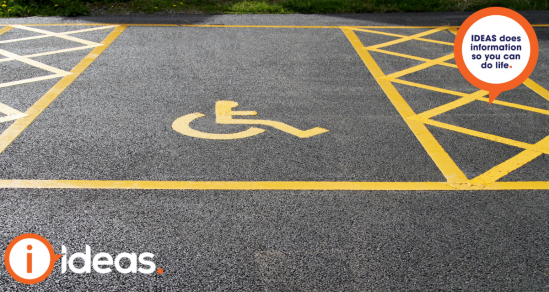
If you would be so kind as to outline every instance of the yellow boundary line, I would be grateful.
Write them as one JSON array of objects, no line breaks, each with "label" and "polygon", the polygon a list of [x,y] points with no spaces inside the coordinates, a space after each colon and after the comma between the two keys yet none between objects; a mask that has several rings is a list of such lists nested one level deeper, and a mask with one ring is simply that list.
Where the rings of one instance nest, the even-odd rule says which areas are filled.
[{"label": "yellow boundary line", "polygon": [[28,116],[17,120],[0,135],[0,153],[2,153],[47,107],[89,66],[125,29],[125,26],[118,26],[102,41],[103,46],[96,47],[78,64],[71,70],[70,75],[65,76],[34,104],[25,112]]},{"label": "yellow boundary line", "polygon": [[169,190],[350,190],[362,191],[367,190],[423,191],[434,190],[514,190],[549,189],[549,182],[501,182],[493,183],[483,186],[478,186],[466,184],[455,184],[444,182],[360,182],[296,181],[176,181],[117,181],[95,180],[0,180],[0,188],[21,189],[122,189]]},{"label": "yellow boundary line", "polygon": [[460,184],[454,184],[446,182],[362,182],[298,181],[124,181],[92,180],[0,180],[0,189],[107,189],[168,190],[322,190],[375,191],[407,191],[452,190],[549,190],[549,182],[540,181],[526,182],[497,182],[484,185]]}]

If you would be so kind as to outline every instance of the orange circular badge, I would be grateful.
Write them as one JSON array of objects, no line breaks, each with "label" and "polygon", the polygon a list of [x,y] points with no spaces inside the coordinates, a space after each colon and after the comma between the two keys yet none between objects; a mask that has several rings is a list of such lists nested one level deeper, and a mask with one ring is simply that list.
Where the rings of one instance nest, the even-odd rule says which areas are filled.
[{"label": "orange circular badge", "polygon": [[500,93],[514,88],[524,82],[533,71],[537,61],[539,50],[537,37],[530,23],[520,14],[510,9],[498,7],[493,7],[480,10],[466,19],[459,29],[454,44],[454,57],[459,70],[466,80],[476,87],[489,92],[489,103],[493,102]]},{"label": "orange circular badge", "polygon": [[37,234],[27,233],[17,237],[10,242],[6,249],[4,257],[5,266],[9,274],[17,281],[26,284],[36,284],[46,279],[52,272],[55,262],[63,255],[56,255],[53,248],[47,239]]}]

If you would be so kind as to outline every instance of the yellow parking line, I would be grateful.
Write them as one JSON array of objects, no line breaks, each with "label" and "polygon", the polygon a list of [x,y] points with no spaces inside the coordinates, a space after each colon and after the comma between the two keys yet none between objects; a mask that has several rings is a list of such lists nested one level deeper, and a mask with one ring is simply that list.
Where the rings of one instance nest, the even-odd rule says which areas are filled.
[{"label": "yellow parking line", "polygon": [[447,27],[440,27],[416,34],[398,39],[379,44],[367,47],[366,46],[367,49],[376,48],[386,47],[411,40],[419,38],[423,36],[429,35],[445,29],[447,29]]},{"label": "yellow parking line", "polygon": [[[367,49],[368,51],[372,51],[380,53],[392,55],[405,58],[426,62],[431,61],[431,59],[428,59],[420,57],[404,54],[390,51],[381,49]],[[457,65],[443,62],[438,64],[439,65],[447,66],[448,67],[457,68]],[[362,48],[365,49],[367,48]]]},{"label": "yellow parking line", "polygon": [[496,181],[507,175],[518,168],[540,156],[542,153],[536,151],[530,150],[525,150],[502,163],[496,166],[484,173],[471,180],[471,184],[475,185],[484,186],[488,184]]},{"label": "yellow parking line", "polygon": [[103,46],[96,47],[78,64],[71,70],[72,74],[64,77],[32,106],[25,112],[29,116],[17,120],[0,135],[0,153],[4,151],[17,137],[20,133],[26,129],[42,111],[48,107],[81,73],[126,29],[126,26],[121,26],[114,29],[102,42]]},{"label": "yellow parking line", "polygon": [[416,38],[414,39],[419,40],[421,41],[434,43],[441,44],[445,45],[452,46],[455,44],[453,43],[442,41],[437,40],[422,38]]},{"label": "yellow parking line", "polygon": [[426,111],[417,115],[423,118],[428,119],[441,114],[462,106],[469,103],[474,101],[478,97],[488,94],[488,91],[480,90],[476,92],[465,96],[461,98],[448,103],[443,105]]},{"label": "yellow parking line", "polygon": [[430,61],[430,59],[409,55],[395,52],[381,49],[371,48],[362,48],[369,51],[372,51],[387,54],[405,58],[412,59],[425,62]]},{"label": "yellow parking line", "polygon": [[549,181],[526,181],[524,182],[495,182],[485,186],[481,189],[488,190],[549,190]]},{"label": "yellow parking line", "polygon": [[365,50],[363,45],[352,29],[348,28],[341,28],[369,70],[407,124],[448,181],[454,183],[461,183],[467,181],[467,178],[434,137],[429,131],[423,123],[407,119],[412,116],[416,115],[389,80],[383,80],[384,74],[366,49]]},{"label": "yellow parking line", "polygon": [[6,32],[11,30],[12,29],[14,28],[11,26],[6,26],[1,29],[0,30],[0,35],[1,35]]},{"label": "yellow parking line", "polygon": [[157,190],[314,190],[339,191],[343,190],[352,191],[394,191],[469,190],[549,190],[549,182],[542,181],[526,182],[496,182],[483,185],[474,185],[466,183],[460,184],[455,184],[444,182],[342,182],[294,181],[116,181],[94,180],[0,180],[0,188],[5,189],[90,189]]},{"label": "yellow parking line", "polygon": [[456,91],[450,90],[445,89],[427,85],[409,81],[404,80],[400,79],[392,79],[391,82],[393,82],[402,84],[419,88],[421,88],[429,90],[448,94],[458,96],[466,96],[469,94]]},{"label": "yellow parking line", "polygon": [[[477,184],[482,186],[493,182],[498,180],[513,171],[519,168],[543,154],[543,153],[538,151],[527,149],[520,153],[515,156],[496,166],[486,172],[471,180],[471,184]],[[535,147],[549,148],[549,136],[534,144]]]},{"label": "yellow parking line", "polygon": [[530,150],[535,151],[542,153],[549,154],[549,149],[541,144],[531,144],[502,137],[500,136],[489,134],[449,124],[416,116],[417,117],[411,117],[410,119],[416,120],[426,124],[449,130],[484,139],[516,147]]},{"label": "yellow parking line", "polygon": [[458,29],[460,27],[449,27],[448,30],[449,31],[455,35],[457,35]]},{"label": "yellow parking line", "polygon": [[371,33],[384,35],[396,37],[400,38],[405,37],[407,37],[407,35],[403,35],[392,33],[381,31],[372,30],[366,29],[357,28],[353,28],[353,30],[358,31],[366,32]]},{"label": "yellow parking line", "polygon": [[391,74],[386,76],[385,78],[389,80],[397,78],[428,68],[433,66],[438,65],[446,61],[454,58],[454,54],[453,53],[448,55],[440,57],[436,59],[427,61],[424,63],[405,69]]},{"label": "yellow parking line", "polygon": [[548,100],[549,100],[549,91],[538,84],[529,78],[524,81],[523,84],[528,87],[541,96]]},{"label": "yellow parking line", "polygon": [[[384,35],[402,38],[404,37],[408,37],[407,35],[403,35],[386,32],[382,31],[371,30],[365,29],[355,28],[352,30],[371,33]],[[414,39],[422,41],[435,43],[447,45],[451,46],[455,45],[453,43],[442,41],[430,39],[422,38],[414,38]]]},{"label": "yellow parking line", "polygon": [[0,180],[0,188],[47,188],[70,189],[165,189],[188,190],[453,190],[457,188],[450,184],[443,182],[328,182],[306,181],[206,181],[115,181],[81,180]]},{"label": "yellow parking line", "polygon": [[[496,100],[491,103],[505,106],[524,110],[538,113],[542,114],[549,115],[549,110],[546,110],[528,106],[523,105],[509,102],[507,102],[500,100]],[[489,103],[489,98],[481,97],[477,97],[477,100],[482,101]]]}]

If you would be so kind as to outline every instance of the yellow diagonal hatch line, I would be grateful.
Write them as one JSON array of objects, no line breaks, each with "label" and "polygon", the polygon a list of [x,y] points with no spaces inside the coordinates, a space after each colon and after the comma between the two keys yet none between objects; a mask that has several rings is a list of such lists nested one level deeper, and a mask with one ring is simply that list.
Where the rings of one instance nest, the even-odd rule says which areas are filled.
[{"label": "yellow diagonal hatch line", "polygon": [[15,27],[10,26],[6,26],[1,29],[0,30],[0,35],[1,35],[10,30],[14,28]]},{"label": "yellow diagonal hatch line", "polygon": [[[446,27],[440,27],[416,34],[409,36],[404,37],[394,40],[375,45],[374,45],[367,47],[368,49],[375,48],[380,48],[389,46],[404,42],[411,40],[417,39],[423,36],[429,35],[443,30],[448,28]],[[350,29],[351,31],[353,30],[347,27],[342,27],[342,29],[346,30]],[[354,32],[352,33],[356,36]],[[363,44],[362,47],[364,47]]]},{"label": "yellow diagonal hatch line", "polygon": [[118,26],[102,41],[103,46],[99,46],[95,48],[78,64],[70,71],[71,74],[64,77],[33,105],[25,112],[28,116],[17,120],[0,135],[0,153],[4,151],[43,111],[91,64],[125,29],[128,26]]},{"label": "yellow diagonal hatch line", "polygon": [[[475,185],[484,186],[488,184],[496,181],[505,176],[511,172],[519,168],[543,154],[543,152],[539,152],[531,149],[527,149],[516,155],[502,163],[494,167],[486,172],[471,180],[471,184]],[[545,148],[549,147],[549,136],[536,143],[534,146],[539,147]]]},{"label": "yellow diagonal hatch line", "polygon": [[416,115],[412,109],[402,97],[390,81],[383,79],[385,75],[351,28],[343,27],[341,28],[359,55],[378,83],[410,128],[447,180],[452,183],[463,183],[467,181],[467,178],[430,132],[424,124],[409,118]]},{"label": "yellow diagonal hatch line", "polygon": [[433,66],[442,64],[446,61],[454,58],[454,54],[452,53],[433,60],[430,60],[416,66],[405,69],[391,74],[386,76],[385,78],[389,80],[393,80],[392,79],[401,77],[415,72],[426,69]]},{"label": "yellow diagonal hatch line", "polygon": [[531,89],[535,92],[549,101],[549,91],[538,84],[529,78],[523,83],[523,84]]}]

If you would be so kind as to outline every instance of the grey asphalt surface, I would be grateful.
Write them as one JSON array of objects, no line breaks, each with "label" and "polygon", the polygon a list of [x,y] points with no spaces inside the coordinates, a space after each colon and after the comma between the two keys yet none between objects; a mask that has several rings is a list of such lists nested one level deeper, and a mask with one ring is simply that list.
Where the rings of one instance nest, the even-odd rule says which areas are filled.
[{"label": "grey asphalt surface", "polygon": [[[0,156],[0,179],[226,181],[445,181],[439,170],[388,99],[341,30],[320,28],[215,28],[129,26]],[[0,236],[0,249],[21,233],[37,233],[48,239],[57,251],[63,243],[71,253],[83,251],[90,244],[93,253],[153,252],[156,266],[165,270],[164,274],[60,274],[59,263],[46,281],[29,287],[15,282],[0,266],[0,290],[73,291],[545,291],[549,289],[549,191],[230,191],[1,189],[0,218],[4,224]],[[405,14],[315,15],[170,15],[0,19],[0,23],[150,23],[270,25],[460,25],[469,13],[413,13]],[[533,144],[549,134],[548,116],[501,106],[475,102],[438,116],[436,120]],[[189,138],[171,130],[171,123],[180,116],[199,111],[207,116],[192,123],[194,129],[206,132],[229,133],[244,130],[249,126],[216,125],[214,107],[216,100],[232,100],[241,104],[234,110],[255,110],[258,118],[280,121],[301,129],[322,127],[331,131],[304,140],[268,127],[266,132],[248,139],[220,141]],[[428,128],[468,178],[473,178],[519,153],[521,149],[433,127]],[[437,66],[405,76],[401,79],[464,92],[477,91],[454,69]],[[0,102],[24,111],[56,83],[58,79],[0,88]],[[394,85],[417,113],[457,98],[405,85]],[[39,40],[0,44],[0,48],[21,55],[68,48],[71,44],[53,37]],[[549,181],[549,158],[545,154],[501,179],[505,181]],[[412,41],[386,48],[393,51],[433,59],[451,53],[453,47]],[[536,28],[541,53],[531,79],[549,89],[549,28]],[[0,83],[39,76],[45,72],[18,62],[4,62],[0,64]],[[549,109],[549,103],[522,85],[497,99]],[[69,72],[90,50],[34,58],[39,61]],[[412,60],[371,53],[386,75],[420,63]],[[525,11],[521,13],[533,24],[549,24],[547,11]],[[98,43],[111,32],[101,30],[75,35]],[[365,45],[386,41],[384,36],[355,32]],[[0,36],[2,40],[36,35],[15,29]],[[87,28],[83,26],[45,26],[40,28],[57,32]],[[454,35],[440,31],[429,38],[452,42]],[[414,34],[423,30],[397,31]],[[2,132],[11,123],[2,123]]]}]

